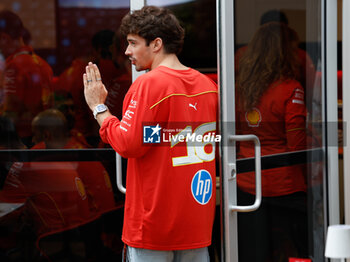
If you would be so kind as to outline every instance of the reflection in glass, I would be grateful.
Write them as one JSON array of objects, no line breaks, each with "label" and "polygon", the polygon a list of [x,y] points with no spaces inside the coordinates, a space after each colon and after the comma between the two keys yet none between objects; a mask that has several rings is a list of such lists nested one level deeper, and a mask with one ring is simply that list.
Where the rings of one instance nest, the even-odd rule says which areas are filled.
[{"label": "reflection in glass", "polygon": [[[273,6],[261,6],[250,1],[235,1],[235,58],[236,92],[236,134],[255,134],[260,138],[262,155],[271,155],[306,149],[321,148],[324,124],[318,125],[322,119],[321,73],[319,65],[321,60],[320,41],[321,16],[318,8],[313,8],[320,5],[319,1],[291,3],[290,10],[277,3]],[[286,165],[285,167],[262,170],[262,190],[263,198],[261,207],[254,213],[238,214],[239,254],[239,261],[288,261],[289,257],[310,258],[316,261],[322,261],[323,234],[324,230],[323,199],[323,162],[311,162],[314,151],[310,151],[304,165]],[[252,173],[242,173],[237,176],[239,204],[252,204],[254,197],[254,181]],[[242,158],[252,157],[254,148],[251,144],[240,142],[237,149],[237,157]]]},{"label": "reflection in glass", "polygon": [[215,82],[217,80],[216,71],[217,66],[216,39],[216,0],[206,0],[186,1],[174,0],[164,1],[148,0],[147,5],[167,6],[176,16],[185,30],[185,36],[183,49],[179,56],[180,61],[184,64],[197,69],[203,73],[207,73]]},{"label": "reflection in glass", "polygon": [[0,11],[0,19],[2,26],[0,28],[1,41],[0,42],[0,48],[1,52],[6,59],[5,68],[3,74],[0,92],[2,93],[1,110],[1,114],[10,118],[15,124],[18,134],[26,146],[30,146],[32,134],[31,129],[31,122],[35,115],[41,111],[53,105],[50,96],[52,89],[52,81],[53,73],[51,68],[48,63],[35,53],[32,46],[25,44],[24,38],[29,42],[26,37],[28,34],[24,27],[22,20],[18,15],[11,11],[7,10]]},{"label": "reflection in glass", "polygon": [[[131,83],[130,64],[124,53],[125,45],[117,32],[121,19],[129,10],[129,1],[38,1],[30,2],[21,0],[2,3],[0,14],[0,145],[2,155],[6,155],[6,161],[0,158],[0,261],[42,261],[48,258],[52,261],[78,261],[82,260],[97,261],[120,261],[123,246],[120,239],[121,234],[123,199],[117,192],[115,185],[115,162],[97,157],[89,161],[79,158],[70,161],[69,156],[75,150],[83,153],[87,149],[97,151],[96,156],[103,151],[109,151],[99,138],[98,127],[84,100],[82,75],[88,62],[92,61],[99,66],[104,83],[109,92],[106,102],[113,113],[121,118],[122,113],[122,101]],[[26,155],[34,156],[30,162]],[[46,155],[46,150],[50,150],[50,156]]]},{"label": "reflection in glass", "polygon": [[[236,101],[236,108],[237,134],[254,134],[259,137],[262,155],[282,153],[306,148],[306,109],[304,101],[304,89],[298,81],[298,51],[294,31],[285,24],[280,22],[268,22],[259,27],[245,51],[240,50],[242,54],[238,63],[236,83],[237,96]],[[302,165],[297,166],[289,166],[262,171],[262,194],[263,198],[261,206],[257,212],[239,215],[239,230],[241,247],[239,254],[241,261],[266,261],[277,257],[283,261],[291,257],[306,257],[307,251],[306,180]],[[255,188],[255,173],[238,173],[237,180],[239,190],[239,201],[247,204],[254,198]],[[271,236],[272,241],[267,239],[254,253],[244,248],[243,244],[248,244],[250,240],[246,237],[254,233]],[[239,142],[238,157],[243,158],[252,157],[254,148],[253,144],[246,142]],[[250,225],[256,221],[265,221],[275,221],[272,228],[261,222],[258,227],[253,229]],[[293,234],[301,237],[296,242],[293,238]],[[273,249],[273,255],[269,251]],[[296,210],[294,206],[299,206]],[[288,205],[293,204],[292,208]]]}]

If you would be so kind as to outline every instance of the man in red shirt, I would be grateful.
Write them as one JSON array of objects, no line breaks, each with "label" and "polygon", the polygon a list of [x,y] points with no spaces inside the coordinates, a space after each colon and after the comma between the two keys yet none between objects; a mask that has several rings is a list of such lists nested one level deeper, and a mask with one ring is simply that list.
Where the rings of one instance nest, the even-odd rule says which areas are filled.
[{"label": "man in red shirt", "polygon": [[50,99],[51,98],[52,70],[48,63],[34,53],[32,47],[25,45],[23,38],[24,28],[21,19],[15,14],[9,11],[0,11],[0,18],[1,25],[0,30],[0,51],[6,59],[3,81],[0,85],[0,107],[1,113],[10,117],[14,122],[19,135],[23,141],[27,146],[31,146],[31,121],[39,112],[51,106]]},{"label": "man in red shirt", "polygon": [[130,261],[209,261],[207,248],[211,243],[211,238],[215,207],[215,152],[217,108],[217,87],[215,83],[197,71],[181,64],[177,57],[182,48],[184,32],[176,18],[168,9],[147,6],[125,16],[122,21],[121,32],[127,36],[128,46],[125,52],[138,71],[151,70],[134,81],[123,102],[123,116],[121,120],[112,115],[104,104],[107,92],[101,80],[101,76],[96,65],[89,63],[83,77],[86,101],[101,127],[100,134],[103,141],[110,144],[119,154],[128,159],[124,224],[122,240],[127,245],[125,258]]}]

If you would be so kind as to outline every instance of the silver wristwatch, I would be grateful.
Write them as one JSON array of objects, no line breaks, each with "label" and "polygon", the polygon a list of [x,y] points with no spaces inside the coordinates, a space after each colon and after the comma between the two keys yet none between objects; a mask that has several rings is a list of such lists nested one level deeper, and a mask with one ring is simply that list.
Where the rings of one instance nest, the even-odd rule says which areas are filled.
[{"label": "silver wristwatch", "polygon": [[102,113],[108,110],[108,107],[104,104],[99,104],[94,108],[93,113],[95,120],[97,116],[97,114]]}]

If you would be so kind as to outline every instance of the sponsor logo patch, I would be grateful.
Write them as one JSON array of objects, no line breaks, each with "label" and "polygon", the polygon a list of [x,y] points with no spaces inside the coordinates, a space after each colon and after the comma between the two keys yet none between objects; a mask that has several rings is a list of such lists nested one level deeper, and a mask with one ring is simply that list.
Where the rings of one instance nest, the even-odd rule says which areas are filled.
[{"label": "sponsor logo patch", "polygon": [[262,118],[261,115],[260,111],[256,108],[253,108],[251,111],[247,112],[246,111],[245,117],[247,122],[250,127],[258,127],[260,123]]},{"label": "sponsor logo patch", "polygon": [[191,187],[191,191],[194,198],[199,204],[204,205],[208,203],[212,196],[213,191],[213,187],[212,178],[209,172],[208,171],[203,169],[204,170],[199,170],[194,176],[192,180]]}]

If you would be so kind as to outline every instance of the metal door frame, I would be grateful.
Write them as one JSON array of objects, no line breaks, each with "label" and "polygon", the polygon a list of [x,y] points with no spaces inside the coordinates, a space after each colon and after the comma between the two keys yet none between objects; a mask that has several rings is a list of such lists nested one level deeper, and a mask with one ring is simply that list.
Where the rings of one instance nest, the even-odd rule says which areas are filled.
[{"label": "metal door frame", "polygon": [[322,13],[321,17],[322,25],[322,29],[321,33],[322,37],[321,45],[324,58],[322,61],[322,85],[324,94],[323,107],[325,126],[325,132],[323,136],[323,142],[325,154],[325,165],[324,188],[327,193],[328,203],[325,203],[325,214],[328,214],[328,221],[325,221],[325,226],[333,224],[337,224],[340,222],[339,201],[339,181],[338,158],[338,146],[337,142],[338,132],[338,122],[337,81],[337,0],[322,0]]},{"label": "metal door frame", "polygon": [[[237,213],[228,211],[229,203],[236,204],[236,183],[234,170],[237,168],[235,166],[236,158],[234,146],[234,141],[229,140],[229,136],[234,135],[235,130],[234,126],[228,127],[229,123],[234,123],[235,119],[235,104],[234,85],[235,81],[234,72],[234,7],[234,1],[230,0],[217,0],[217,33],[218,69],[219,95],[220,99],[219,103],[220,107],[220,132],[222,136],[222,143],[228,143],[220,148],[221,164],[220,184],[221,214],[221,230],[222,234],[221,241],[221,261],[238,261],[237,225]],[[224,178],[231,176],[234,178],[229,180]],[[227,101],[231,97],[231,104]]]},{"label": "metal door frame", "polygon": [[[222,229],[223,235],[221,239],[222,247],[222,261],[238,261],[237,224],[237,213],[228,211],[230,204],[236,204],[236,182],[235,178],[236,164],[236,159],[234,147],[234,142],[229,138],[234,135],[235,108],[234,103],[234,88],[227,88],[235,86],[234,72],[234,1],[230,0],[217,0],[217,29],[218,63],[220,94],[220,118],[221,122],[220,126],[224,146],[221,147],[221,199]],[[322,106],[323,118],[325,122],[325,127],[323,135],[324,169],[324,198],[325,228],[325,232],[328,224],[335,224],[339,223],[339,183],[338,160],[338,147],[335,143],[334,135],[338,132],[336,124],[338,120],[337,111],[337,1],[333,0],[327,1],[321,0],[321,41],[322,63]],[[233,123],[230,127],[228,123]]]},{"label": "metal door frame", "polygon": [[[347,141],[350,136],[350,130],[346,124],[350,122],[350,103],[346,101],[350,101],[350,89],[345,87],[350,87],[350,27],[348,26],[350,22],[350,15],[349,17],[350,9],[350,1],[343,0],[343,18],[342,25],[343,35],[342,39],[343,49],[343,57],[342,61],[343,65],[342,69],[343,71],[343,121],[345,122],[343,135],[345,140],[344,148],[344,152],[343,159],[350,159],[350,147],[346,145]],[[350,164],[348,161],[344,161],[344,191],[345,213],[345,224],[350,224]]]}]

